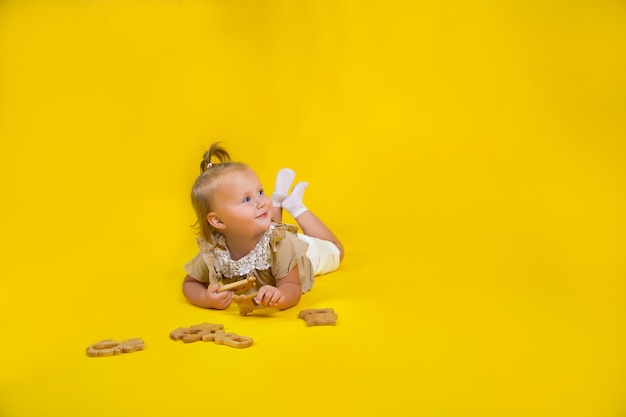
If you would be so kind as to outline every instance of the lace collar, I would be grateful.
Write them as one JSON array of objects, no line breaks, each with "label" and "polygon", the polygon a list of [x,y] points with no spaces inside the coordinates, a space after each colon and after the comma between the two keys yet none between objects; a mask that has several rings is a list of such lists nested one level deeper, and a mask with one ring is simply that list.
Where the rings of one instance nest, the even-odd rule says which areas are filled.
[{"label": "lace collar", "polygon": [[247,276],[253,270],[266,270],[270,268],[271,264],[271,258],[270,239],[275,226],[272,224],[259,240],[254,249],[243,257],[237,260],[231,260],[223,234],[218,239],[218,245],[214,248],[215,258],[214,266],[217,273],[226,278],[231,278],[234,276]]}]

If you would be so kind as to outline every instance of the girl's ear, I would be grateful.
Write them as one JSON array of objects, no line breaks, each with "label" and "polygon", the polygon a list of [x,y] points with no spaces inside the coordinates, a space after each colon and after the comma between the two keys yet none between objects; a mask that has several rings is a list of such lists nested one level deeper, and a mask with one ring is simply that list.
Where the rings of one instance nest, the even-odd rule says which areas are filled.
[{"label": "girl's ear", "polygon": [[216,213],[212,212],[211,212],[207,214],[207,220],[210,225],[219,230],[221,230],[225,228],[225,224],[220,220]]}]

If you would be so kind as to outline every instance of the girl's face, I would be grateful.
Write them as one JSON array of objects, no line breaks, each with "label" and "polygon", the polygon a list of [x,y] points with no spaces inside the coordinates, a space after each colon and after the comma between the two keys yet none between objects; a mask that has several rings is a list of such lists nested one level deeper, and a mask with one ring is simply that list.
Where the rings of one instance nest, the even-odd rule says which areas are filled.
[{"label": "girl's face", "polygon": [[219,179],[220,183],[214,191],[213,200],[213,210],[207,214],[207,219],[211,225],[221,232],[233,236],[248,237],[253,238],[266,231],[270,227],[272,210],[273,206],[270,197],[266,195],[258,177],[252,170],[234,170],[225,174]]}]

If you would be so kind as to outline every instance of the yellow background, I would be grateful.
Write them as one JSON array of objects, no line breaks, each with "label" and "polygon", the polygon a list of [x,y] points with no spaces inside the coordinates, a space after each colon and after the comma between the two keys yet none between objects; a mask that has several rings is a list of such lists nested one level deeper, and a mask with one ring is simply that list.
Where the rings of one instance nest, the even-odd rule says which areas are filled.
[{"label": "yellow background", "polygon": [[[0,416],[224,415],[252,415],[595,416],[624,416],[626,231],[626,4],[622,1],[288,1],[54,1],[2,1],[0,20]],[[296,309],[240,317],[235,306],[220,312],[194,308],[181,297],[182,266],[196,251],[189,191],[205,148],[214,140],[224,141],[235,158],[252,164],[270,192],[277,169],[288,165],[310,184],[304,200],[344,240],[347,256],[339,271],[321,277]],[[224,324],[227,330],[255,338],[254,346],[243,351],[209,343],[185,344],[169,340],[169,331],[205,321]],[[114,357],[88,358],[85,347],[102,339],[144,338],[146,350]],[[307,327],[296,315],[301,308],[333,307],[340,317],[336,327]]]}]

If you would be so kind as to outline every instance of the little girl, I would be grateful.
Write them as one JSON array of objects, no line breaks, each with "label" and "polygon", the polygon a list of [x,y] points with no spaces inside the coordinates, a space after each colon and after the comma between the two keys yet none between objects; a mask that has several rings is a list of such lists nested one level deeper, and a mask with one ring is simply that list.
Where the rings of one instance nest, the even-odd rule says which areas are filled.
[{"label": "little girl", "polygon": [[[286,309],[297,305],[302,294],[312,288],[314,276],[330,272],[338,268],[344,254],[343,245],[326,225],[304,206],[302,199],[308,183],[300,182],[288,193],[296,173],[287,167],[278,171],[274,191],[271,198],[266,194],[255,172],[244,163],[231,161],[230,154],[216,142],[204,155],[201,164],[201,174],[196,180],[192,190],[192,203],[197,215],[197,222],[199,226],[199,253],[185,265],[186,276],[183,283],[183,292],[187,300],[193,304],[204,308],[225,309],[232,303],[233,291],[218,291],[220,286],[251,277],[255,277],[258,291],[253,301],[259,305]],[[295,227],[282,224],[282,208],[288,211],[297,222],[303,233],[298,235]]]}]

